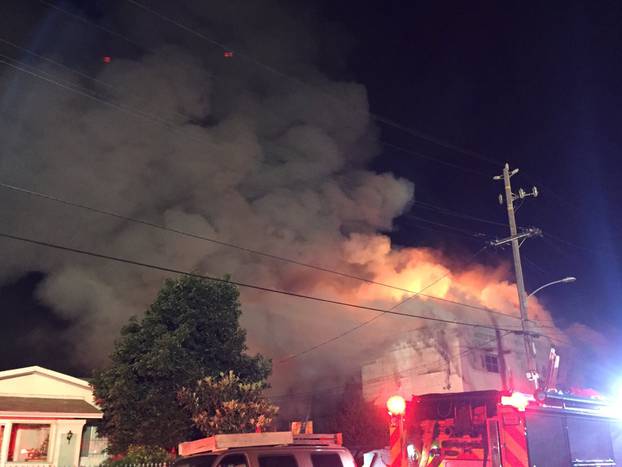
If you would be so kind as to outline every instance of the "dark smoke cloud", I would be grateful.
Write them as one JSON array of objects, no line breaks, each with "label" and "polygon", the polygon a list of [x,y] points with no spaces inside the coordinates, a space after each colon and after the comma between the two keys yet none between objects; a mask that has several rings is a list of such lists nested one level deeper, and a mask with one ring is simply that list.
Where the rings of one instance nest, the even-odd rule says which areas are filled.
[{"label": "dark smoke cloud", "polygon": [[[1,120],[2,158],[0,169],[6,181],[72,200],[265,251],[331,267],[353,269],[365,275],[365,268],[347,262],[343,248],[351,235],[391,229],[392,220],[407,207],[413,195],[412,183],[389,174],[375,174],[362,167],[376,153],[375,128],[369,120],[366,92],[360,84],[330,80],[313,65],[319,50],[304,15],[296,18],[273,3],[235,5],[231,2],[196,2],[172,13],[188,19],[193,25],[257,57],[269,59],[270,65],[304,78],[313,85],[303,85],[255,65],[241,56],[225,61],[222,51],[154,20],[149,14],[121,3],[109,22],[124,25],[126,33],[152,50],[135,58],[115,58],[96,72],[99,83],[90,82],[42,62],[33,62],[36,72],[64,85],[76,86],[115,104],[113,107],[20,72],[5,73]],[[201,242],[7,192],[0,207],[7,231],[144,261],[194,271],[302,291],[319,291],[324,285],[343,286],[341,281]],[[118,328],[129,316],[145,309],[163,280],[163,274],[7,242],[1,274],[4,281],[30,270],[43,270],[48,275],[37,295],[58,313],[79,323],[65,337],[91,350],[76,354],[91,364],[102,364]],[[305,337],[293,335],[305,312],[317,313],[317,306],[246,294],[249,304],[244,315],[250,341],[270,355],[312,342],[310,335],[338,327],[332,310],[325,313],[326,323],[309,327]],[[288,316],[279,316],[278,305]]]},{"label": "dark smoke cloud", "polygon": [[[361,84],[330,77],[341,64],[329,63],[327,74],[320,69],[327,42],[335,50],[348,45],[342,33],[329,35],[313,11],[269,1],[249,2],[154,2],[149,4],[237,51],[232,59],[224,59],[222,49],[165,23],[124,1],[107,8],[98,21],[122,31],[146,50],[112,39],[90,41],[120,51],[108,65],[92,65],[76,43],[61,42],[49,47],[56,59],[96,73],[99,82],[88,81],[40,61],[31,62],[39,73],[70,86],[77,86],[115,105],[107,105],[19,72],[3,72],[0,106],[0,170],[3,180],[53,195],[263,251],[417,289],[449,272],[435,251],[393,248],[383,233],[392,230],[392,221],[409,207],[414,195],[413,183],[389,173],[373,173],[364,167],[378,152],[377,129],[369,117],[366,90]],[[161,265],[218,276],[229,274],[237,280],[381,307],[394,306],[403,296],[346,279],[269,260],[234,250],[4,191],[0,211],[5,231]],[[356,374],[360,364],[387,346],[388,339],[405,326],[403,318],[383,317],[372,325],[312,354],[281,364],[279,360],[366,320],[374,313],[242,290],[243,318],[251,349],[275,358],[274,391],[308,392],[315,386],[333,386]],[[76,347],[75,357],[90,365],[103,365],[119,328],[131,315],[141,313],[154,298],[166,275],[157,272],[4,241],[0,280],[6,281],[34,269],[48,274],[37,295],[59,315],[77,323],[61,337]],[[464,273],[472,287],[455,285],[458,274],[450,275],[431,291],[475,302],[489,301],[512,314],[515,308],[513,287],[497,272],[478,267]],[[448,318],[465,315],[463,310],[427,300],[411,300],[406,311]],[[55,11],[35,25],[51,21],[61,29],[68,19]],[[82,25],[66,26],[72,34],[101,34]],[[293,80],[252,61],[256,60],[297,78]]]}]

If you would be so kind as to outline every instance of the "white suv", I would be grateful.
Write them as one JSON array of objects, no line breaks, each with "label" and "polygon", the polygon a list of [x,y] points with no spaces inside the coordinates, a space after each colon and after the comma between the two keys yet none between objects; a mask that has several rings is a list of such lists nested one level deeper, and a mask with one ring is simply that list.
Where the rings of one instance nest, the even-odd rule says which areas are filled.
[{"label": "white suv", "polygon": [[[287,444],[271,445],[254,445],[238,446],[232,445],[223,449],[208,449],[200,453],[195,449],[193,454],[179,458],[174,462],[173,467],[356,467],[354,460],[350,452],[338,442],[323,442],[312,435],[301,435],[293,437],[293,441]],[[254,435],[241,435],[248,438]]]}]

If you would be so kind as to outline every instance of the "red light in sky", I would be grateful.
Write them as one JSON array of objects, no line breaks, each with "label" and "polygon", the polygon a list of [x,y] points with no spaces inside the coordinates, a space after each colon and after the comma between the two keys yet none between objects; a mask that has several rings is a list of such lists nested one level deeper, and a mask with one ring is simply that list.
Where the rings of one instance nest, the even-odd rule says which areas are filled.
[{"label": "red light in sky", "polygon": [[107,64],[111,63],[111,57],[109,56],[104,56],[102,59],[103,63],[106,63]]},{"label": "red light in sky", "polygon": [[232,58],[234,54],[233,51],[225,51],[224,53],[224,57],[227,58]]}]

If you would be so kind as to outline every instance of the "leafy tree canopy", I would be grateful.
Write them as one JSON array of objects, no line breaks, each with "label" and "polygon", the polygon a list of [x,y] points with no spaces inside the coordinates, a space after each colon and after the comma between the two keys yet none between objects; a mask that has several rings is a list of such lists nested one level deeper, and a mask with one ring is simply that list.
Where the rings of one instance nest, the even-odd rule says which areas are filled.
[{"label": "leafy tree canopy", "polygon": [[231,371],[227,374],[221,373],[219,378],[207,377],[201,380],[192,388],[182,388],[178,394],[179,401],[191,412],[193,421],[206,437],[219,433],[234,433],[253,432],[258,429],[262,430],[269,426],[277,412],[278,408],[267,401],[262,395],[266,385],[264,381],[256,382],[244,382]]},{"label": "leafy tree canopy", "polygon": [[157,298],[140,321],[134,316],[123,329],[112,354],[110,367],[96,373],[94,380],[95,395],[104,412],[102,432],[109,440],[109,448],[112,453],[125,452],[130,444],[174,448],[179,442],[195,438],[198,434],[194,428],[190,412],[183,409],[176,396],[181,387],[194,387],[197,381],[204,378],[234,371],[243,382],[265,382],[271,370],[271,363],[260,355],[252,356],[246,355],[245,332],[238,323],[241,312],[238,289],[232,284],[207,281],[192,276],[184,276],[179,279],[166,281]]},{"label": "leafy tree canopy", "polygon": [[101,467],[126,467],[132,465],[162,465],[168,463],[171,459],[172,456],[164,449],[159,447],[130,445],[125,456],[119,459],[109,458],[102,463]]}]

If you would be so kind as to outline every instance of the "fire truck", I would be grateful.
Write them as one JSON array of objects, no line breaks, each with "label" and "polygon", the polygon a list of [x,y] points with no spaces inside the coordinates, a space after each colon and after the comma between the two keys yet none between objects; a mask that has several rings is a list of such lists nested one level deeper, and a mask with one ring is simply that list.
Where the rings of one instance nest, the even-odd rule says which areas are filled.
[{"label": "fire truck", "polygon": [[485,467],[553,467],[586,466],[598,467],[622,465],[622,421],[615,406],[601,399],[574,396],[553,391],[542,392],[532,395],[491,390],[450,394],[431,394],[414,397],[407,405],[403,421],[404,438],[409,466]]}]

